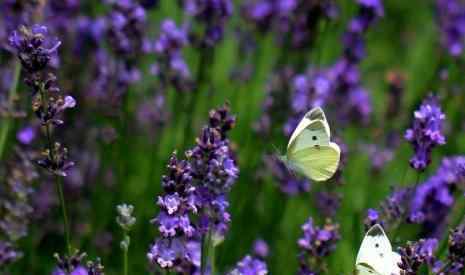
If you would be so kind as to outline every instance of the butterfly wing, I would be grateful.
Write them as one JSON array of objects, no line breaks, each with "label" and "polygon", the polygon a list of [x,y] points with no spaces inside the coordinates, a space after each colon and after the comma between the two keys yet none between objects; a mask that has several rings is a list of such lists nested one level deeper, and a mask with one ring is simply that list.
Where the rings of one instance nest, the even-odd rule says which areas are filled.
[{"label": "butterfly wing", "polygon": [[359,264],[357,264],[356,267],[355,275],[382,275],[374,270],[370,265],[363,263]]},{"label": "butterfly wing", "polygon": [[296,140],[299,135],[304,131],[311,122],[311,120],[305,117],[299,122],[299,124],[298,125],[292,134],[289,140],[288,145],[288,150]]},{"label": "butterfly wing", "polygon": [[314,146],[294,151],[288,157],[289,161],[302,173],[309,178],[315,181],[325,181],[332,177],[336,171],[339,164],[340,156],[340,149],[337,144],[330,142],[325,146]]},{"label": "butterfly wing", "polygon": [[397,265],[398,259],[396,255],[399,255],[393,252],[391,244],[384,231],[380,225],[376,224],[368,230],[363,240],[355,262],[357,267],[361,265],[373,267],[372,269],[382,275],[400,274]]},{"label": "butterfly wing", "polygon": [[309,125],[316,121],[321,121],[319,122],[323,125],[317,125],[320,129],[325,131],[328,141],[330,138],[330,129],[325,116],[324,112],[320,107],[316,107],[306,113],[302,120],[301,120],[292,134],[288,144],[288,148],[290,148],[297,138],[299,136],[303,133],[304,129],[305,131]]},{"label": "butterfly wing", "polygon": [[321,120],[310,121],[310,122],[295,138],[289,145],[288,150],[291,154],[300,150],[311,147],[318,146],[328,146],[330,142],[330,139],[325,129],[325,122]]},{"label": "butterfly wing", "polygon": [[326,131],[329,138],[330,138],[330,130],[329,125],[327,122],[327,120],[324,111],[319,107],[315,107],[306,114],[305,117],[311,121],[318,120],[320,120],[324,122],[325,130]]}]

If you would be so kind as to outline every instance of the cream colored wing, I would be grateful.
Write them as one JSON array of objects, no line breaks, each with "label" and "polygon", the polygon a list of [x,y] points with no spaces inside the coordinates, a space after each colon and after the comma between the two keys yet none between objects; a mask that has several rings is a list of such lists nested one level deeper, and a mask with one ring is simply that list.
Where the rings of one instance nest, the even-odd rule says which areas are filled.
[{"label": "cream colored wing", "polygon": [[355,275],[384,275],[375,271],[372,267],[367,264],[361,263],[363,264],[357,264],[356,267]]},{"label": "cream colored wing", "polygon": [[362,265],[367,265],[373,268],[373,270],[382,275],[391,275],[393,274],[398,275],[400,272],[398,265],[400,258],[399,254],[392,251],[392,247],[390,242],[384,231],[380,225],[376,224],[368,230],[362,243],[357,256],[356,263],[357,266]]},{"label": "cream colored wing", "polygon": [[298,125],[292,134],[289,140],[287,148],[289,149],[296,139],[302,132],[311,122],[312,121],[305,117],[299,122],[299,124]]},{"label": "cream colored wing", "polygon": [[298,170],[309,178],[315,181],[325,181],[329,179],[333,176],[337,169],[339,164],[340,158],[340,150],[338,145],[334,143],[330,142],[327,146],[316,146],[310,147],[300,150],[294,152],[288,156],[289,161],[294,165]]},{"label": "cream colored wing", "polygon": [[288,148],[288,154],[292,154],[297,151],[307,148],[317,146],[329,146],[330,140],[325,129],[325,122],[321,120],[314,120],[316,121],[311,121],[309,125],[303,130],[299,134],[290,145]]}]

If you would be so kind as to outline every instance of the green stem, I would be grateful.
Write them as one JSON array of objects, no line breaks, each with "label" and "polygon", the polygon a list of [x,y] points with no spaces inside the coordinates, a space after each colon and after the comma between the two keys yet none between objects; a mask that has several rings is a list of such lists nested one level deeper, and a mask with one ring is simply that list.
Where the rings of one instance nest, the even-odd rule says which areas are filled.
[{"label": "green stem", "polygon": [[[19,61],[15,61],[14,66],[14,75],[11,87],[10,88],[9,93],[8,106],[10,107],[12,106],[17,94],[17,88],[19,81],[21,69],[21,65],[20,65]],[[5,150],[6,141],[7,141],[9,132],[11,127],[12,121],[11,117],[7,117],[4,124],[3,125],[0,129],[0,159],[1,159]]]},{"label": "green stem", "polygon": [[203,275],[208,274],[207,270],[210,265],[211,271],[209,274],[214,275],[213,271],[214,259],[211,257],[214,257],[214,248],[212,240],[212,233],[210,230],[207,234],[202,237],[201,256],[201,275]]},{"label": "green stem", "polygon": [[123,253],[123,259],[124,263],[123,261],[124,269],[124,275],[128,275],[128,252],[126,248]]},{"label": "green stem", "polygon": [[57,175],[56,178],[56,186],[60,201],[60,206],[62,210],[62,212],[64,223],[64,227],[66,242],[68,253],[70,256],[72,253],[72,249],[70,239],[69,226],[67,213],[66,208],[63,191],[61,177]]},{"label": "green stem", "polygon": [[215,253],[215,247],[216,249],[215,245],[212,245],[210,249],[210,253],[209,258],[210,256],[211,269],[211,273],[209,274],[214,275],[215,275],[215,263],[216,265],[215,256],[216,256]]}]

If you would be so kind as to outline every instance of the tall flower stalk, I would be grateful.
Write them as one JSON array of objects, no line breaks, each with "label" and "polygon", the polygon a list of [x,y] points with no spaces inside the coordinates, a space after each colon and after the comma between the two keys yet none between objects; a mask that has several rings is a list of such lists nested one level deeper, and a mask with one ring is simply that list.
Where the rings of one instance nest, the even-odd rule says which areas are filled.
[{"label": "tall flower stalk", "polygon": [[56,189],[58,194],[62,211],[67,250],[70,256],[72,251],[70,239],[68,219],[65,202],[61,178],[67,176],[67,169],[71,167],[74,163],[68,160],[68,149],[54,139],[52,132],[55,127],[64,123],[60,116],[66,109],[75,107],[76,102],[72,96],[62,94],[56,84],[57,79],[51,67],[51,60],[57,58],[56,54],[61,42],[56,39],[50,37],[46,26],[35,25],[30,28],[22,26],[18,30],[13,32],[9,38],[10,45],[15,49],[18,58],[21,63],[24,74],[24,83],[32,89],[32,109],[39,120],[44,130],[46,137],[46,148],[43,150],[41,158],[37,160],[37,164],[55,176]]}]

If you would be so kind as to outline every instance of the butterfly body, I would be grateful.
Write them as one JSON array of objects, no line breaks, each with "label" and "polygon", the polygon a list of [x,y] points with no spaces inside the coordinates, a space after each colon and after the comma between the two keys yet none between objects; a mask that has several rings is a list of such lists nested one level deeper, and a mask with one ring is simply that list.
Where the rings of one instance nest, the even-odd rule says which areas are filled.
[{"label": "butterfly body", "polygon": [[392,250],[392,247],[390,242],[383,230],[381,226],[377,224],[368,230],[359,250],[356,261],[356,275],[399,275],[400,271],[398,264],[400,261],[400,255]]},{"label": "butterfly body", "polygon": [[300,122],[292,134],[287,147],[287,151],[285,160],[285,164],[291,169],[299,172],[303,174],[307,177],[315,181],[323,181],[327,180],[333,176],[339,164],[340,156],[340,149],[338,145],[330,141],[330,129],[326,120],[326,116],[321,108],[317,107],[309,111]]}]

